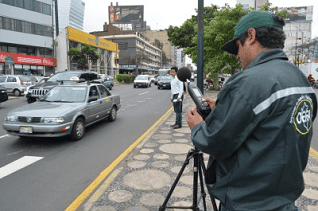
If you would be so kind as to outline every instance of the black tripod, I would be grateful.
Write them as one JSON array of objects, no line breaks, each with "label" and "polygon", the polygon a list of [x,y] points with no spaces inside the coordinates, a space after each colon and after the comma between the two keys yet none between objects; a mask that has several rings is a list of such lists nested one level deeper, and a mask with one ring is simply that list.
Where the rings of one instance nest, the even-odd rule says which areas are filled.
[{"label": "black tripod", "polygon": [[[206,205],[206,194],[204,188],[202,172],[205,174],[206,170],[203,159],[203,154],[196,146],[195,148],[190,150],[187,155],[186,159],[183,164],[181,169],[177,176],[177,177],[172,186],[163,204],[160,206],[159,211],[165,211],[165,209],[191,209],[195,211],[199,211],[198,202],[197,191],[198,193],[198,180],[200,177],[201,197],[198,201],[203,200],[204,211],[206,211],[207,210]],[[193,202],[192,206],[188,207],[167,207],[167,204],[183,172],[185,168],[189,163],[189,161],[192,157],[194,160],[194,164],[193,168],[194,172],[193,181]],[[218,211],[215,201],[215,199],[210,195],[214,211]]]}]

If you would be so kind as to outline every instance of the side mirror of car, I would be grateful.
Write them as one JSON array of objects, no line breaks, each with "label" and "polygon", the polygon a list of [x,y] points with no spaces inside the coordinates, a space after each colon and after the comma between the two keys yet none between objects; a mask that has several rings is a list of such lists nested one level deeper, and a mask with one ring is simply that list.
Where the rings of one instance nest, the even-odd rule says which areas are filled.
[{"label": "side mirror of car", "polygon": [[99,99],[97,97],[93,97],[88,100],[89,103],[93,101],[97,101]]}]

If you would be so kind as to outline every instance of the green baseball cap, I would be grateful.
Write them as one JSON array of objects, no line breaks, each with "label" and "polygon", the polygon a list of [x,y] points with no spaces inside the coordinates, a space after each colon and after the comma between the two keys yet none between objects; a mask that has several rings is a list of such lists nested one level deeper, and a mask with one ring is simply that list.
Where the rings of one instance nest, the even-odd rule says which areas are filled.
[{"label": "green baseball cap", "polygon": [[238,51],[238,48],[236,44],[236,40],[245,34],[249,28],[253,28],[255,29],[259,28],[272,26],[277,27],[283,29],[284,23],[279,22],[274,16],[274,14],[270,12],[264,11],[252,11],[252,12],[245,15],[241,18],[236,26],[235,33],[232,41],[229,42],[222,46],[221,49],[231,54],[237,55]]}]

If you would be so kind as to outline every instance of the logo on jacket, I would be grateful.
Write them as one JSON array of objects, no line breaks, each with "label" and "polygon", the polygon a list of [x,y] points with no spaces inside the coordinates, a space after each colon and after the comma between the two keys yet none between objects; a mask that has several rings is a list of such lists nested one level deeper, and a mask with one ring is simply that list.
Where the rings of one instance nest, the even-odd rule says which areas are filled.
[{"label": "logo on jacket", "polygon": [[307,96],[302,96],[298,101],[295,107],[293,112],[292,121],[294,124],[295,128],[300,134],[304,135],[308,134],[312,127],[312,116],[313,110],[312,103],[311,99]]}]

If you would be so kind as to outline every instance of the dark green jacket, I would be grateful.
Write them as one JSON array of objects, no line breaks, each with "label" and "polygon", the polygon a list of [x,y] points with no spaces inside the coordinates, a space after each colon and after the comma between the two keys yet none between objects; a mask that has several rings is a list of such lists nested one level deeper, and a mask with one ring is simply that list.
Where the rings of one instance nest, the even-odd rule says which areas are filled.
[{"label": "dark green jacket", "polygon": [[303,172],[307,163],[312,135],[312,123],[317,113],[317,101],[316,96],[306,77],[294,64],[290,63],[282,50],[276,49],[263,52],[254,59],[244,71],[231,77],[220,92],[217,98],[216,107],[210,114],[205,121],[195,126],[192,131],[191,136],[194,144],[204,152],[210,154],[209,166],[216,159],[216,182],[209,191],[224,204],[227,210],[244,211],[285,211],[290,210],[291,204],[300,196],[304,189]]}]

